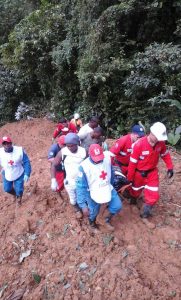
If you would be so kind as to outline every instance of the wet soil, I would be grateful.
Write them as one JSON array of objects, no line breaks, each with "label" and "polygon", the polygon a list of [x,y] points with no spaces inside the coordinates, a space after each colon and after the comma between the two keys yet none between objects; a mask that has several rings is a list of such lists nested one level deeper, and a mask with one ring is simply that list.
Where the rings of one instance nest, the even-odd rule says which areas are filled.
[{"label": "wet soil", "polygon": [[151,222],[155,225],[153,230],[142,222],[137,207],[129,205],[128,201],[123,200],[123,211],[112,220],[112,224],[115,228],[114,232],[107,232],[103,226],[96,232],[90,230],[87,220],[78,220],[64,192],[62,198],[50,190],[50,166],[47,160],[47,153],[51,143],[51,139],[55,124],[47,119],[34,119],[7,124],[0,128],[0,136],[10,135],[16,145],[23,146],[31,160],[32,172],[30,180],[25,187],[22,206],[17,208],[12,196],[4,193],[1,182],[0,190],[1,194],[0,200],[0,299],[15,300],[21,299],[26,300],[54,299],[77,300],[81,299],[104,300],[112,299],[135,300],[139,299],[150,300],[181,299],[181,159],[181,155],[172,150],[172,157],[175,167],[175,175],[169,181],[166,177],[166,169],[163,163],[159,164],[160,176],[160,200],[156,207]]}]

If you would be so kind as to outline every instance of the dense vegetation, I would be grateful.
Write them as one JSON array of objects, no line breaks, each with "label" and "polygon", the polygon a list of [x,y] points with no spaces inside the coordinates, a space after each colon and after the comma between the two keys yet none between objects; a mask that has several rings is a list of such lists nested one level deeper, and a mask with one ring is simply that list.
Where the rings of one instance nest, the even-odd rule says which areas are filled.
[{"label": "dense vegetation", "polygon": [[134,121],[140,120],[147,126],[155,120],[163,121],[173,130],[180,125],[181,111],[181,49],[180,45],[181,37],[181,2],[177,0],[61,0],[12,0],[0,0],[0,11],[1,25],[0,34],[1,52],[0,75],[0,103],[1,109],[0,114],[2,123],[13,119],[20,101],[34,108],[34,112],[38,115],[48,112],[54,112],[57,116],[64,115],[69,117],[74,111],[79,111],[84,118],[94,112],[102,118],[109,134],[115,135],[125,132]]}]

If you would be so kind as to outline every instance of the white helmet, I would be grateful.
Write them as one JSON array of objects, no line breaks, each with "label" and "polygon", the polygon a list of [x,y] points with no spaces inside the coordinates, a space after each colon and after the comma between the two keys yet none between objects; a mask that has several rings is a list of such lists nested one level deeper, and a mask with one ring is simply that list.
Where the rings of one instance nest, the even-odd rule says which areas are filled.
[{"label": "white helmet", "polygon": [[157,122],[153,124],[150,128],[151,133],[156,137],[158,141],[164,141],[168,139],[166,131],[166,128],[164,124],[160,122]]},{"label": "white helmet", "polygon": [[80,118],[80,115],[77,113],[74,114],[74,119],[76,120]]}]

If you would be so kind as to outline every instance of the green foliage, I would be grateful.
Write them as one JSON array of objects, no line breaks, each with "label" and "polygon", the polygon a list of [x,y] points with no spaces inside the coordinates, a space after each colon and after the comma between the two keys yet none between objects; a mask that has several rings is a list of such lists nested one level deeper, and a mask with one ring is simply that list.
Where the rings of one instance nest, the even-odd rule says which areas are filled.
[{"label": "green foliage", "polygon": [[7,41],[8,34],[9,34],[16,24],[34,10],[39,7],[40,1],[38,0],[0,0],[0,18],[1,22],[0,31],[0,44],[2,44]]},{"label": "green foliage", "polygon": [[[137,109],[142,109],[146,119],[157,120],[163,120],[167,117],[167,121],[171,123],[174,119],[173,127],[176,127],[179,121],[180,117],[180,101],[176,100],[180,98],[181,88],[181,67],[180,60],[181,48],[170,43],[168,44],[159,44],[155,43],[146,48],[144,52],[138,53],[133,58],[130,76],[124,81],[125,91],[127,98],[134,102]],[[151,102],[152,106],[149,106]]]},{"label": "green foliage", "polygon": [[168,136],[168,142],[173,146],[175,146],[178,142],[180,139],[180,134],[169,133]]},{"label": "green foliage", "polygon": [[57,117],[64,114],[67,118],[76,110],[86,119],[91,114],[99,115],[106,129],[107,135],[117,136],[128,130],[133,123],[140,121],[146,125],[156,120],[164,121],[172,129],[176,128],[180,121],[181,67],[180,60],[181,50],[179,46],[181,35],[181,6],[178,0],[89,0],[36,0],[4,1],[0,0],[0,14],[3,26],[0,32],[1,43],[5,43],[1,47],[2,62],[0,96],[1,113],[3,121],[11,120],[20,102],[30,105],[36,110],[53,112]]}]

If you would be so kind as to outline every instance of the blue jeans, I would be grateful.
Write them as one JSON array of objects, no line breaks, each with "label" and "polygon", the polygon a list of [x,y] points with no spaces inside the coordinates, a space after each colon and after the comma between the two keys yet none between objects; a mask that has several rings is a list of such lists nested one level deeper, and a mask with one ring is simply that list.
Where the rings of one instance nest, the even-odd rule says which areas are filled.
[{"label": "blue jeans", "polygon": [[6,180],[4,170],[2,173],[3,181],[3,185],[4,191],[8,193],[12,193],[13,189],[14,188],[16,196],[22,196],[24,189],[24,173],[17,179],[13,181],[10,181]]},{"label": "blue jeans", "polygon": [[[108,209],[110,213],[114,215],[115,214],[119,212],[122,208],[122,203],[120,198],[118,194],[114,188],[111,193],[111,201],[107,203],[108,205]],[[92,221],[94,221],[96,218],[99,212],[101,204],[96,203],[94,200],[93,201],[89,195],[89,198],[87,198],[87,203],[89,210],[89,219]]]}]

